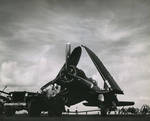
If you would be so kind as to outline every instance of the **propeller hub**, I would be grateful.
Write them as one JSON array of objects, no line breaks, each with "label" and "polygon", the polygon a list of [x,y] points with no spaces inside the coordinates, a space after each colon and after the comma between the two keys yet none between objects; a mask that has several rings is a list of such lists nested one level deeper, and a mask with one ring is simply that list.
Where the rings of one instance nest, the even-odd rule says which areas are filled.
[{"label": "propeller hub", "polygon": [[75,76],[77,74],[76,67],[71,65],[66,68],[68,69],[63,69],[60,73],[60,77],[61,81],[63,81],[65,83],[69,83],[73,81],[75,79],[71,76],[68,75],[70,74]]}]

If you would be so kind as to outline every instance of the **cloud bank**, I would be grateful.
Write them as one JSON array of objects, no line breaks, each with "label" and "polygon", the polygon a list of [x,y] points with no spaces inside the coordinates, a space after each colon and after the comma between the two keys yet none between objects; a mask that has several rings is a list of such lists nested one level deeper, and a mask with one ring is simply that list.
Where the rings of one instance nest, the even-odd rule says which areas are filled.
[{"label": "cloud bank", "polygon": [[[69,0],[32,0],[28,1],[22,0],[15,0],[11,1],[1,0],[0,3],[0,74],[0,84],[1,90],[5,85],[9,85],[9,90],[33,90],[37,91],[40,87],[50,80],[54,79],[65,60],[65,43],[70,42],[74,48],[77,45],[85,44],[95,52],[103,62],[123,90],[124,90],[125,96],[120,96],[119,99],[133,100],[136,102],[136,106],[140,106],[144,103],[150,104],[149,86],[150,84],[150,71],[149,67],[150,63],[150,34],[150,13],[149,15],[150,7],[150,2],[147,0],[134,0],[132,1],[128,0],[124,1],[116,0],[111,1],[101,0],[75,0],[77,1]],[[84,70],[87,75],[96,79],[102,88],[102,80],[87,54],[83,50],[81,60],[78,66]]]}]

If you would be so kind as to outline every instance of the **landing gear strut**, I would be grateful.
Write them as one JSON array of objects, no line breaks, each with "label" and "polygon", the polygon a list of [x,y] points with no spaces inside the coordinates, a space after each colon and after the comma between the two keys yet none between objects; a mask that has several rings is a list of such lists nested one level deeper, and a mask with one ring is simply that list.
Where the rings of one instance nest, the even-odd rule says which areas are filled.
[{"label": "landing gear strut", "polygon": [[31,102],[29,102],[28,107],[28,112],[29,116],[31,116],[35,117],[40,116],[41,112],[40,106],[40,102],[37,100],[31,100]]},{"label": "landing gear strut", "polygon": [[61,96],[57,96],[53,98],[54,99],[49,100],[49,107],[48,112],[48,116],[54,116],[59,117],[57,116],[62,116],[62,111],[63,113],[65,109],[64,105],[64,101],[62,97]]}]

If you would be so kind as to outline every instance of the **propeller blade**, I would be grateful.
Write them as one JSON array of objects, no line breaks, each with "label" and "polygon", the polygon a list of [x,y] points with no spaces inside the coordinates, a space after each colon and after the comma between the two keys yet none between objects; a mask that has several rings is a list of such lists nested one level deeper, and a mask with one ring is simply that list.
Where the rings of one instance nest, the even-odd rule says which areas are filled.
[{"label": "propeller blade", "polygon": [[67,59],[67,65],[65,61],[65,63],[61,69],[56,77],[57,78],[60,74],[62,71],[63,69],[64,71],[65,65],[72,66],[76,67],[80,59],[81,55],[81,53],[82,51],[80,46],[79,46],[75,48]]},{"label": "propeller blade", "polygon": [[106,68],[101,61],[95,54],[95,53],[91,51],[93,50],[91,50],[85,46],[82,45],[82,47],[84,47],[91,59],[99,72],[102,77],[105,83],[106,80],[110,85],[112,89],[113,90],[117,93],[119,94],[123,94],[123,92],[115,81]]},{"label": "propeller blade", "polygon": [[[42,90],[48,87],[49,85],[54,83],[55,81],[56,83],[58,79],[59,81],[59,77],[61,74],[60,73],[65,69],[66,65],[69,66],[71,65],[76,67],[80,59],[82,50],[80,46],[79,46],[75,48],[72,52],[68,58],[67,56],[67,60],[63,66],[54,80],[49,82],[43,86],[41,87],[41,91]],[[69,50],[70,52],[69,48],[67,52],[69,55]]]},{"label": "propeller blade", "polygon": [[55,83],[58,79],[59,78],[55,78],[55,79],[47,83],[39,89],[43,90],[49,86],[50,85]]},{"label": "propeller blade", "polygon": [[69,58],[68,59],[68,65],[72,65],[76,67],[80,59],[82,50],[80,46],[79,46],[75,48],[72,52]]},{"label": "propeller blade", "polygon": [[66,65],[66,69],[67,71],[68,64],[68,60],[70,56],[71,50],[71,45],[72,44],[68,43],[66,45],[66,63],[65,67]]}]

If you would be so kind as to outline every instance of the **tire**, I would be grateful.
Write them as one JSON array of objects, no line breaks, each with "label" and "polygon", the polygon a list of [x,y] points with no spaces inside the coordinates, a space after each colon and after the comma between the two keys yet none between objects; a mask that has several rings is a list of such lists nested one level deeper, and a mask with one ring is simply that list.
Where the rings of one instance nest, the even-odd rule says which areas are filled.
[{"label": "tire", "polygon": [[40,106],[40,102],[37,100],[31,100],[28,105],[28,113],[30,117],[36,117],[40,116],[41,112]]}]

